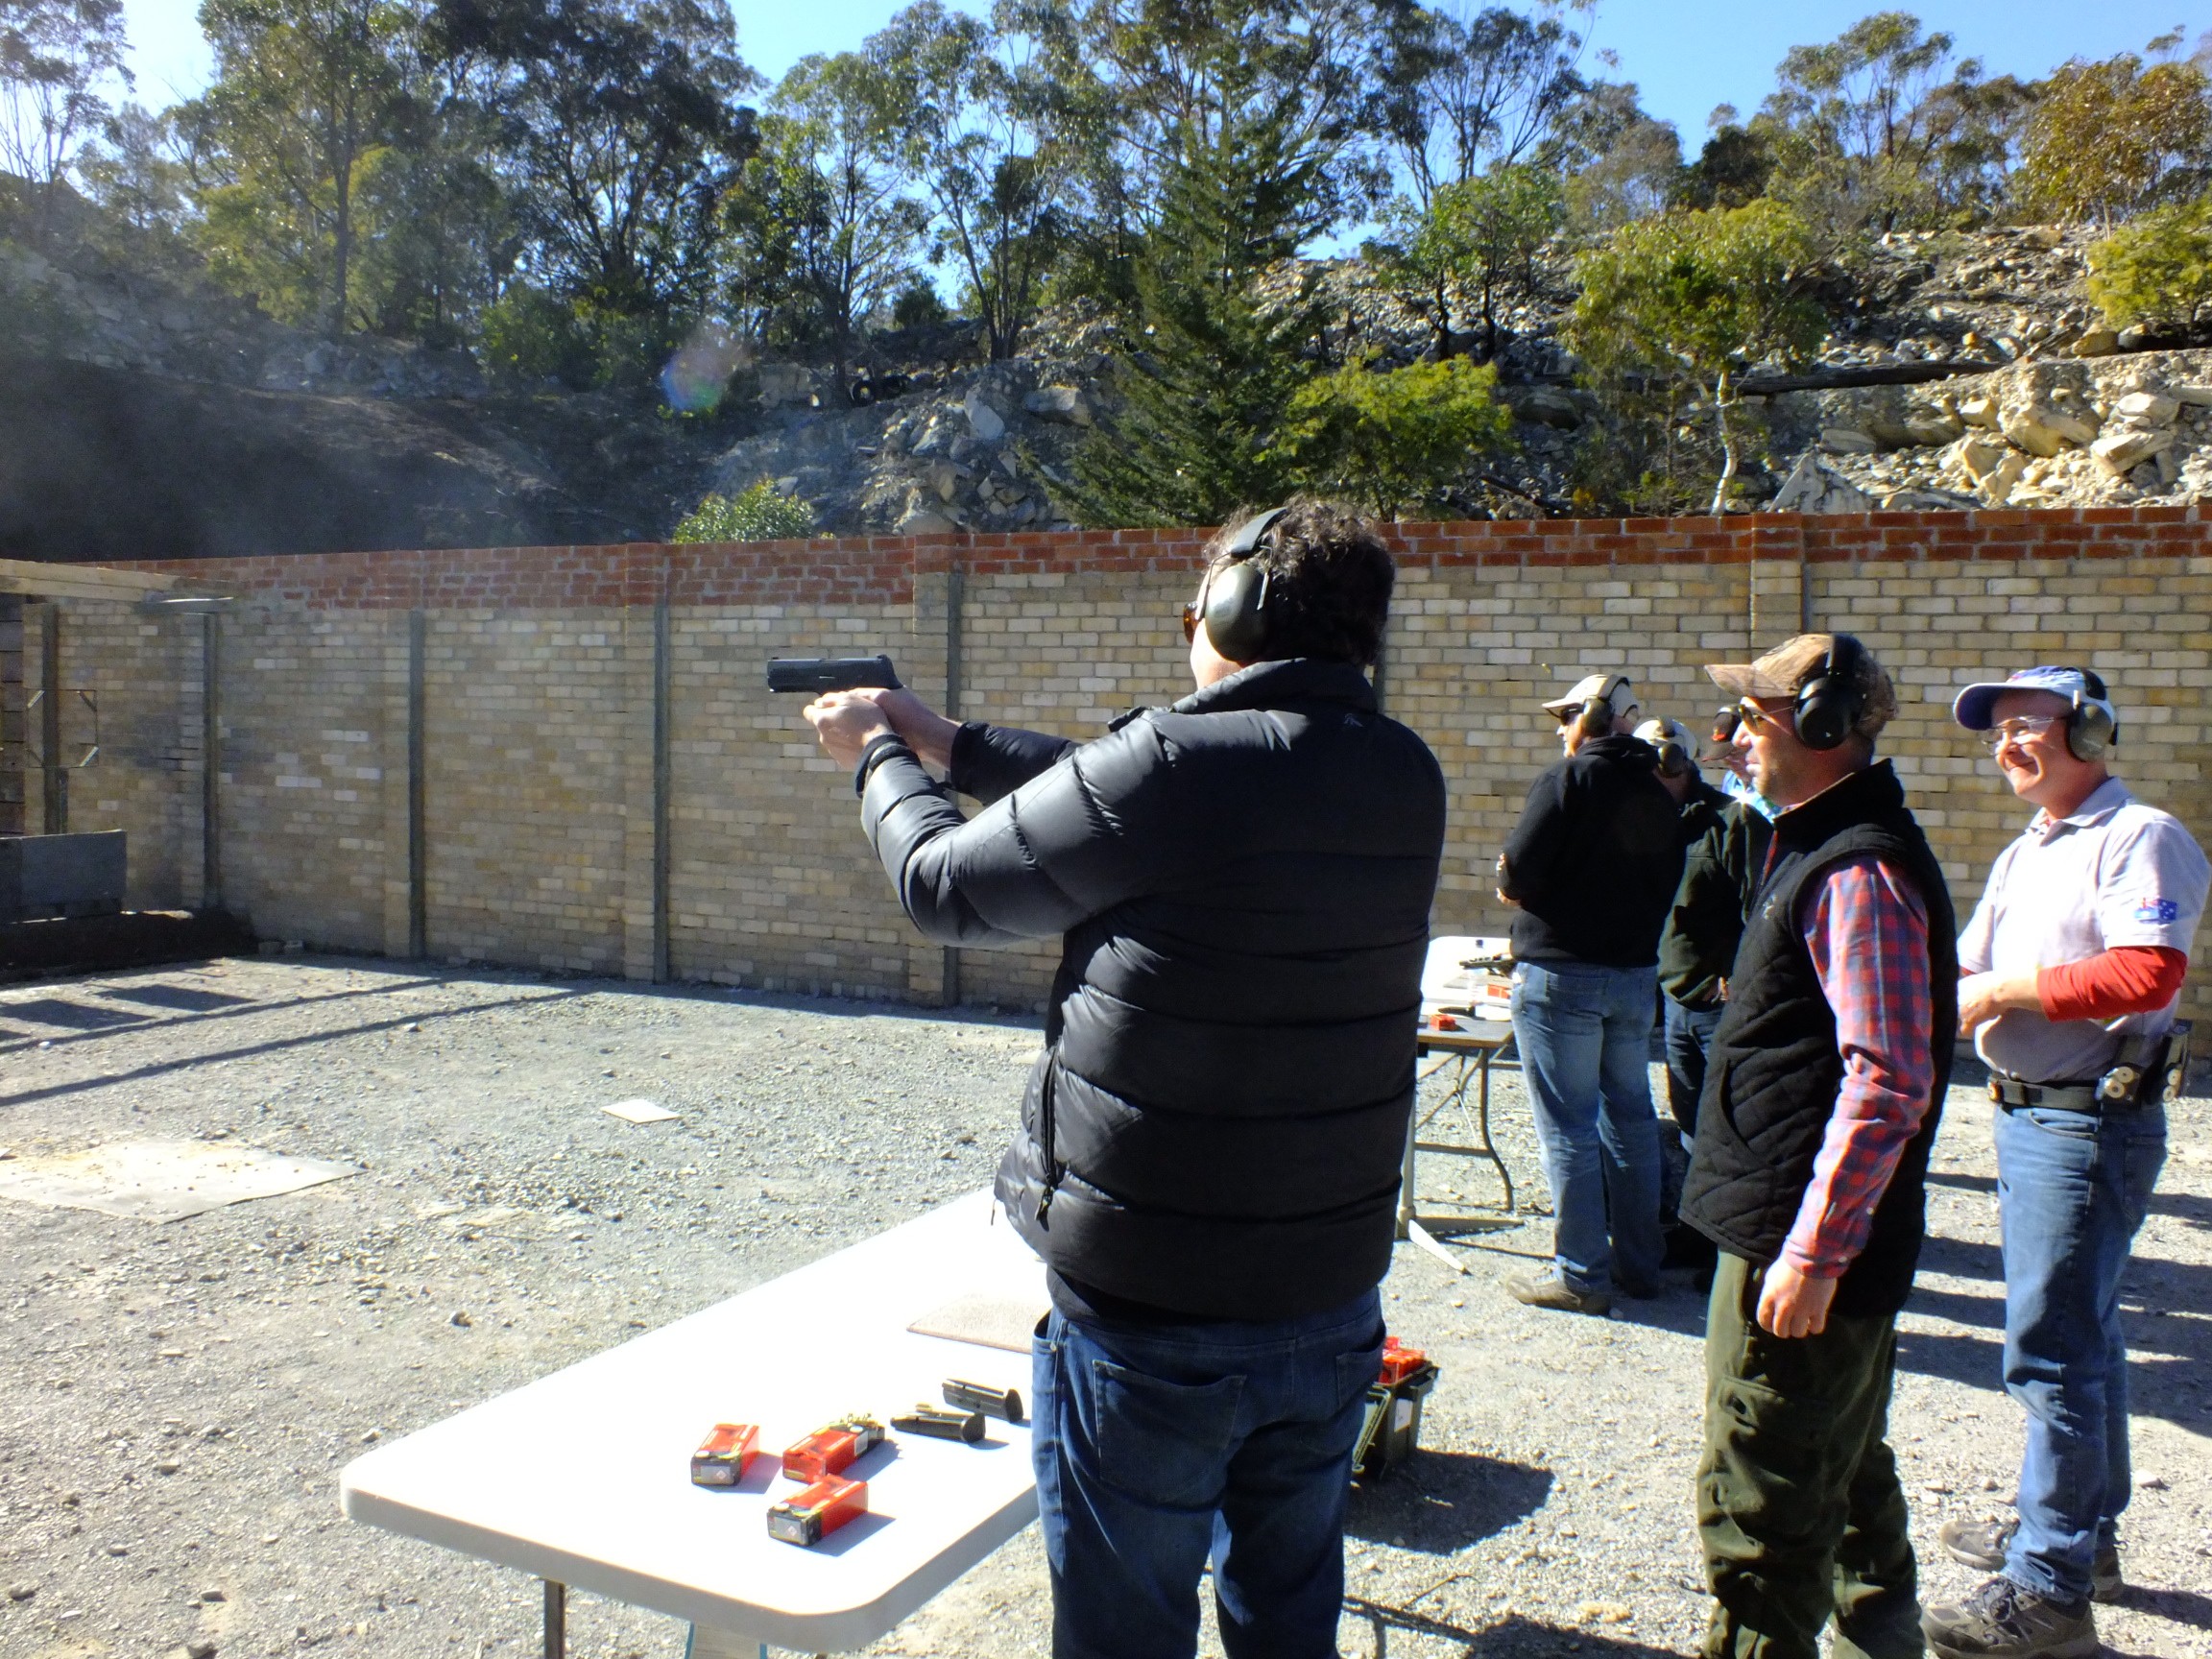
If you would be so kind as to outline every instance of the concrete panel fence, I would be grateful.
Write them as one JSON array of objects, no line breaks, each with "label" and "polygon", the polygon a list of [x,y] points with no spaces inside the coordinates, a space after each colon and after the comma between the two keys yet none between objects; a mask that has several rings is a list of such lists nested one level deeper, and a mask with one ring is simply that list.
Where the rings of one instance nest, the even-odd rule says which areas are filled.
[{"label": "concrete panel fence", "polygon": [[[893,653],[908,685],[956,713],[1084,736],[1133,704],[1169,702],[1189,687],[1176,610],[1194,587],[1202,531],[1128,531],[686,546],[639,545],[315,555],[158,565],[236,596],[223,614],[149,614],[118,605],[60,601],[62,708],[98,725],[99,757],[71,780],[66,827],[129,830],[134,906],[228,906],[265,937],[397,956],[909,999],[1034,1004],[1049,978],[1048,950],[949,954],[912,937],[860,838],[849,779],[819,757],[791,699],[765,691],[761,665],[770,655]],[[1404,525],[1395,529],[1401,577],[1382,678],[1385,706],[1436,748],[1452,788],[1451,839],[1435,924],[1445,931],[1502,932],[1489,869],[1532,775],[1557,755],[1552,725],[1535,704],[1585,670],[1619,667],[1637,680],[1646,710],[1703,722],[1717,700],[1698,664],[1762,648],[1804,627],[1845,628],[1863,636],[1897,678],[1903,710],[1885,740],[1967,911],[1992,857],[2027,816],[1947,710],[1956,685],[2037,661],[2087,661],[2112,681],[2124,714],[2119,766],[2139,793],[2212,835],[2206,698],[2212,691],[2212,506],[2174,509]],[[36,601],[0,619],[0,705],[16,709],[39,690],[45,656],[19,646],[45,625]],[[16,773],[23,823],[44,822],[39,776]],[[2212,975],[2196,972],[2186,998],[2195,1016],[2212,1018]]]}]

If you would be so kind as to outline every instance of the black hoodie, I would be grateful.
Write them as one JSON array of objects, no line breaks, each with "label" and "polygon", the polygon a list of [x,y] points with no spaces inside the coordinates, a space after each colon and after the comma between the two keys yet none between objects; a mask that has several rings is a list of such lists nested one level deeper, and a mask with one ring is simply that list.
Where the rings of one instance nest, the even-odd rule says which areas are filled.
[{"label": "black hoodie", "polygon": [[1505,844],[1500,889],[1520,905],[1510,930],[1516,960],[1636,968],[1655,965],[1658,942],[1681,877],[1685,856],[1678,805],[1657,777],[1658,752],[1633,735],[1609,735],[1585,742],[1576,754],[1546,769],[1531,784],[1522,816]]}]

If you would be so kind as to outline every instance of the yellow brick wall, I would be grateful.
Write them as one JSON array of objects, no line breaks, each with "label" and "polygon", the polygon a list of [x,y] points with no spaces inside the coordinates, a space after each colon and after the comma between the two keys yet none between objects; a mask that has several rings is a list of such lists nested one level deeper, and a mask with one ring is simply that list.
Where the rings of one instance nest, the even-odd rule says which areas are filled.
[{"label": "yellow brick wall", "polygon": [[[2111,679],[2124,718],[2117,768],[2137,792],[2212,840],[2206,698],[2212,694],[2212,558],[1523,566],[1407,561],[1382,671],[1385,707],[1433,745],[1451,788],[1450,836],[1435,921],[1441,931],[1503,932],[1490,868],[1533,776],[1558,755],[1553,722],[1536,706],[1584,672],[1621,667],[1638,682],[1645,709],[1704,727],[1718,699],[1698,665],[1774,644],[1805,620],[1859,632],[1897,678],[1902,710],[1884,743],[1945,863],[1963,918],[1994,855],[2028,817],[1947,710],[1957,685],[2037,661],[2085,661]],[[425,681],[429,954],[594,974],[651,974],[652,609],[651,605],[429,612]],[[950,667],[949,578],[920,573],[911,604],[681,604],[671,611],[670,966],[675,978],[933,1001],[944,988],[945,954],[913,936],[860,835],[849,777],[821,757],[797,717],[802,699],[767,693],[760,665],[771,655],[892,653],[914,688],[941,703]],[[265,936],[397,954],[405,950],[405,612],[254,603],[222,619],[224,897]],[[1010,570],[966,575],[957,631],[962,715],[1086,737],[1131,705],[1171,702],[1189,686],[1177,614],[1195,575],[1169,565],[1154,571]],[[131,830],[134,903],[197,900],[199,621],[72,603],[64,677],[98,689],[104,752],[74,790],[71,828]],[[960,953],[960,989],[968,1000],[1034,1007],[1048,982],[1054,947]],[[2185,996],[2192,1015],[2212,1020],[2211,974],[2199,968]]]}]

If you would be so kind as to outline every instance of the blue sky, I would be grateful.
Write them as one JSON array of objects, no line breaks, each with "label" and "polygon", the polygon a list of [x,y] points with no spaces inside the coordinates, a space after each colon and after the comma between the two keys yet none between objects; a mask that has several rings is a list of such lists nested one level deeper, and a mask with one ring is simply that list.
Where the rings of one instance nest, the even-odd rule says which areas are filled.
[{"label": "blue sky", "polygon": [[[1727,101],[1749,112],[1771,86],[1773,68],[1791,45],[1831,39],[1858,18],[1881,8],[1877,0],[1710,0],[1700,5],[1653,0],[1601,0],[1591,46],[1617,52],[1621,66],[1604,74],[1637,82],[1650,112],[1674,122],[1694,154],[1713,106]],[[1990,74],[2038,75],[2071,56],[2099,57],[2141,49],[2149,39],[2184,22],[2200,0],[1960,0],[1953,4],[1905,5],[1930,28],[1954,33],[1963,54],[1980,56]],[[800,7],[733,0],[741,52],[754,66],[774,79],[803,54],[852,47],[889,19],[902,0],[817,0]],[[209,72],[208,55],[197,24],[197,0],[125,0],[141,101],[156,108],[199,89]],[[2200,12],[2190,33],[2205,26]]]}]

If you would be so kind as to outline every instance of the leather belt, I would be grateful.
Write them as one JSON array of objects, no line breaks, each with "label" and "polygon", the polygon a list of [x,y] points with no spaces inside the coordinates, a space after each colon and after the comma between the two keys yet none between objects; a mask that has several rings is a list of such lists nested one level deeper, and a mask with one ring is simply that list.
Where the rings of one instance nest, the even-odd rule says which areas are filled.
[{"label": "leather belt", "polygon": [[2101,1097],[2096,1083],[2035,1084],[2006,1077],[1991,1077],[1989,1084],[1990,1098],[2006,1110],[2043,1107],[2097,1114],[2107,1107],[2134,1105],[2134,1099],[2110,1100]]}]

